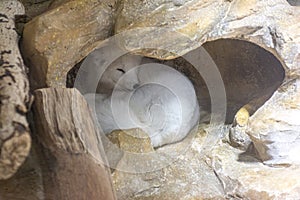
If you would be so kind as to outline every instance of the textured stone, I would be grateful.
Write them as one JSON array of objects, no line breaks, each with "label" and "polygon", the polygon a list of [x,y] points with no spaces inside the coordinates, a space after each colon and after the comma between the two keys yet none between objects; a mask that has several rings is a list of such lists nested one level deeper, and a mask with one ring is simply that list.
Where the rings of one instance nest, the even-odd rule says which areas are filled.
[{"label": "textured stone", "polygon": [[[118,197],[126,199],[240,199],[298,199],[300,195],[299,168],[299,105],[300,43],[299,32],[300,12],[298,8],[289,5],[286,0],[248,1],[241,0],[225,1],[162,1],[164,0],[135,2],[123,0],[119,9],[115,30],[120,33],[119,44],[129,51],[137,52],[142,55],[159,59],[174,59],[191,51],[204,44],[204,48],[209,52],[216,62],[222,75],[228,96],[228,105],[232,113],[231,120],[236,112],[234,124],[231,130],[232,144],[241,149],[234,148],[229,145],[218,140],[217,146],[210,140],[206,141],[207,145],[214,146],[212,151],[198,151],[203,148],[200,137],[194,141],[195,145],[183,155],[178,157],[178,161],[155,173],[134,174],[126,173],[116,170],[113,175]],[[200,186],[203,181],[217,190],[207,190],[207,196],[199,191],[199,187],[193,188],[193,180]],[[201,171],[197,168],[192,167],[195,161],[203,162],[209,167]],[[179,170],[182,176],[166,178],[175,173],[171,170]],[[231,39],[237,39],[242,41],[240,46],[232,45]],[[255,48],[244,48],[247,42],[257,44]],[[264,49],[268,51],[269,56],[257,53]],[[199,178],[200,174],[204,176],[210,174],[216,175],[209,178]],[[167,147],[161,147],[155,151],[165,151]],[[194,178],[189,172],[199,172]],[[224,40],[222,45],[216,45],[220,39]],[[197,152],[189,153],[196,146]],[[168,148],[175,148],[176,144],[172,144]],[[185,168],[179,168],[182,162]],[[174,182],[179,183],[169,187]],[[185,37],[177,33],[184,33]],[[233,60],[226,60],[226,56]],[[198,157],[201,152],[203,157]],[[238,69],[242,71],[236,73]],[[126,185],[127,180],[130,184]]]},{"label": "textured stone", "polygon": [[24,5],[25,9],[26,15],[29,19],[33,19],[32,18],[41,14],[47,11],[50,4],[53,0],[20,0],[20,2]]},{"label": "textured stone", "polygon": [[135,2],[126,0],[120,2],[119,10],[115,27],[115,32],[120,33],[124,31],[129,31],[121,34],[120,43],[129,51],[135,51],[150,57],[166,59],[171,59],[188,52],[204,43],[205,39],[219,22],[221,20],[225,17],[230,7],[230,3],[222,0],[210,1],[199,1],[195,0],[191,1],[184,1],[179,5],[173,1],[158,0],[152,1],[148,0]]},{"label": "textured stone", "polygon": [[[257,0],[247,1],[240,0],[232,1],[187,1],[181,6],[176,6],[173,2],[161,0],[135,3],[125,0],[121,4],[116,26],[116,32],[129,31],[121,40],[124,47],[131,51],[139,49],[142,55],[158,58],[165,58],[170,59],[176,57],[200,46],[206,41],[215,40],[221,38],[237,38],[254,42],[267,49],[276,49],[271,52],[277,52],[284,60],[296,55],[297,42],[295,33],[297,32],[297,17],[299,17],[299,11],[290,6],[285,0],[255,1]],[[173,50],[173,53],[168,53],[161,51],[141,49],[145,47],[158,47],[165,49]],[[174,32],[183,33],[185,37],[180,36]],[[159,27],[150,30],[146,27]],[[135,31],[130,32],[131,29]],[[133,29],[138,28],[138,30]],[[289,30],[294,29],[294,31]]]},{"label": "textured stone", "polygon": [[[124,156],[124,154],[131,153],[135,154],[136,153],[145,153],[152,152],[154,151],[152,146],[151,141],[148,135],[140,129],[136,128],[137,129],[120,130],[116,130],[107,135],[102,137],[104,149],[107,156],[108,162],[112,170],[116,169],[119,162]],[[106,138],[107,136],[108,140]]]},{"label": "textured stone", "polygon": [[[264,199],[272,200],[279,199],[297,199],[300,195],[299,166],[283,167],[275,168],[264,165],[256,157],[253,147],[248,148],[247,152],[232,147],[227,143],[219,140],[214,143],[207,139],[208,134],[211,134],[207,126],[201,126],[191,146],[178,157],[176,161],[161,169],[144,173],[129,173],[118,169],[114,171],[112,175],[118,199],[138,200],[147,199],[185,200],[196,199],[247,199],[251,200]],[[172,144],[155,150],[158,152],[168,154],[172,151],[176,151],[179,144]],[[228,128],[220,126],[218,132],[224,132],[224,135],[228,134]],[[119,166],[129,164],[123,159],[120,161]]]},{"label": "textured stone", "polygon": [[151,146],[151,141],[148,135],[140,129],[131,129],[129,130],[120,130],[114,131],[107,136],[112,142],[112,143],[117,144],[118,147],[125,151],[131,152],[134,153],[145,153],[149,152],[154,151],[152,145]]},{"label": "textured stone", "polygon": [[[130,173],[125,170],[129,166],[134,166],[131,162],[138,162],[143,165],[137,165],[136,167],[146,166],[149,162],[149,160],[145,154],[145,158],[133,160],[129,157],[123,157],[118,164],[117,170],[113,172],[112,176],[118,199],[122,200],[133,199],[150,199],[157,200],[161,199],[168,200],[175,200],[180,199],[184,200],[197,199],[220,199],[223,195],[222,187],[218,179],[214,174],[213,170],[206,162],[202,153],[204,140],[206,136],[206,132],[200,131],[192,145],[187,147],[185,151],[182,150],[181,143],[173,144],[162,147],[156,150],[156,153],[164,155],[159,162],[165,162],[169,160],[165,158],[172,157],[172,152],[182,151],[173,162],[169,162],[165,167],[157,170],[153,169],[142,173]],[[185,140],[189,142],[191,140]],[[136,169],[138,171],[142,170]]]},{"label": "textured stone", "polygon": [[110,35],[114,21],[114,9],[115,5],[113,0],[102,1],[92,0],[71,0],[57,6],[45,13],[36,17],[26,24],[24,29],[22,46],[24,55],[30,70],[31,83],[33,88],[39,88],[47,86],[65,86],[67,72],[77,63],[81,60],[100,43]]},{"label": "textured stone", "polygon": [[[229,132],[229,141],[232,146],[235,147],[245,150],[247,149],[252,141],[250,137],[247,132],[247,131],[249,127],[249,121],[250,115],[253,115],[257,109],[263,105],[270,97],[280,82],[278,82],[282,79],[280,79],[276,81],[276,77],[275,80],[275,87],[269,91],[268,90],[262,91],[267,94],[265,94],[261,96],[257,96],[241,108],[238,111],[235,115],[232,125]],[[271,77],[275,77],[275,73],[271,73]],[[268,81],[266,82],[273,83],[274,85],[274,81]],[[260,85],[263,87],[263,84],[257,84]]]},{"label": "textured stone", "polygon": [[249,200],[264,199],[272,200],[279,199],[298,199],[300,195],[300,183],[299,175],[300,170],[299,166],[284,167],[274,168],[261,164],[260,160],[256,159],[250,151],[246,153],[240,150],[231,147],[225,143],[219,143],[211,152],[211,163],[216,175],[222,183],[227,197],[235,197],[238,199],[251,199]]},{"label": "textured stone", "polygon": [[235,116],[232,126],[234,126],[230,129],[229,134],[229,139],[230,143],[233,147],[237,147],[242,149],[245,150],[247,149],[251,142],[251,141],[250,137],[246,134],[246,130],[248,125],[249,115],[249,113],[244,107],[240,109]]},{"label": "textured stone", "polygon": [[264,162],[265,164],[274,165],[281,165],[300,164],[300,160],[299,156],[300,150],[300,123],[299,119],[300,113],[300,94],[299,87],[300,85],[299,78],[296,79],[284,84],[279,91],[274,94],[270,100],[266,102],[264,106],[259,109],[249,120],[249,125],[246,131],[250,136],[258,152],[260,157]]},{"label": "textured stone", "polygon": [[[170,59],[174,58],[200,46],[206,41],[216,40],[220,38],[235,38],[255,43],[260,46],[269,51],[280,60],[285,71],[285,78],[284,82],[289,82],[295,79],[299,79],[299,66],[300,56],[299,51],[300,47],[299,36],[299,9],[290,6],[286,0],[266,1],[244,1],[240,0],[232,1],[215,1],[211,2],[199,1],[188,1],[179,6],[173,4],[173,2],[157,1],[147,2],[147,4],[139,3],[134,4],[130,1],[123,0],[116,26],[116,32],[129,31],[121,36],[121,44],[130,51],[137,51],[138,48],[141,54],[152,57],[164,59]],[[296,144],[298,144],[298,124],[294,122],[293,118],[298,118],[298,108],[291,110],[287,105],[283,108],[285,119],[276,117],[276,120],[267,120],[274,117],[269,117],[270,113],[277,111],[279,104],[281,100],[280,96],[285,96],[290,99],[288,104],[295,105],[299,104],[298,98],[294,98],[284,90],[285,84],[280,87],[281,81],[280,79],[274,88],[273,92],[268,94],[261,93],[260,96],[265,96],[265,100],[256,105],[256,108],[249,112],[251,114],[256,111],[256,116],[248,126],[243,128],[242,132],[249,128],[249,134],[255,145],[262,160],[272,160],[278,150],[281,152],[283,157],[287,157],[286,152],[299,152]],[[292,139],[286,143],[276,142],[279,132],[282,137],[286,137]],[[170,52],[154,50],[156,47],[169,50]],[[286,160],[282,162],[296,162],[295,158],[291,158]],[[186,37],[180,37],[175,32],[184,33]],[[278,158],[273,160],[270,164],[280,162]],[[255,125],[256,123],[263,125],[264,130],[260,130],[260,125]],[[132,12],[137,9],[142,10],[142,13]],[[290,112],[292,117],[288,117],[286,112]],[[268,139],[259,137],[265,134]],[[267,104],[262,104],[271,97]],[[147,27],[160,27],[158,28],[148,29]],[[243,137],[247,138],[247,134],[243,133]],[[286,146],[289,142],[296,145],[290,145]],[[208,15],[207,10],[213,10]],[[272,147],[267,144],[272,141]],[[241,94],[234,90],[230,90],[238,94]],[[264,121],[264,124],[258,123],[260,121]],[[230,47],[225,53],[230,52]],[[276,90],[276,95],[271,95]],[[249,92],[252,89],[243,91]],[[257,110],[262,105],[262,109]],[[172,45],[176,41],[176,45]],[[270,148],[274,150],[267,150]]]},{"label": "textured stone", "polygon": [[[246,1],[242,0],[228,1],[185,1],[179,5],[173,2],[160,0],[134,4],[130,1],[123,0],[117,18],[116,33],[127,32],[121,34],[119,43],[129,51],[134,51],[146,56],[162,59],[173,59],[190,51],[197,48],[207,41],[215,42],[221,38],[238,39],[254,43],[272,53],[281,63],[286,77],[283,81],[279,78],[268,87],[273,89],[262,91],[257,96],[253,96],[244,101],[244,105],[256,98],[264,97],[264,101],[254,104],[246,109],[251,116],[256,110],[250,124],[242,128],[240,136],[245,139],[248,137],[245,132],[249,135],[262,160],[270,164],[297,163],[296,153],[300,153],[298,146],[298,135],[299,125],[294,119],[299,118],[299,100],[297,96],[299,92],[295,82],[293,90],[286,91],[287,83],[299,80],[300,53],[300,39],[299,34],[300,10],[292,6],[285,0],[276,0],[260,1],[256,0]],[[225,90],[229,98],[235,95],[239,95],[244,91],[250,95],[255,87],[262,84],[254,81],[265,77],[254,77],[249,79],[255,84],[249,84],[248,91],[244,88],[238,89],[241,82],[228,82],[227,85],[237,86],[236,90]],[[251,59],[255,62],[261,62],[259,56],[249,57],[246,50],[244,59]],[[243,106],[240,102],[233,102],[236,112]],[[225,45],[223,55],[235,51]],[[213,52],[209,47],[205,49],[210,53]],[[281,103],[285,98],[288,103]],[[244,74],[245,81],[248,75]],[[160,27],[151,29],[147,27]],[[226,63],[230,67],[232,63]],[[219,56],[216,61],[221,60]],[[226,76],[224,82],[226,86]],[[265,63],[269,62],[266,58]],[[232,77],[236,77],[234,73]]]}]

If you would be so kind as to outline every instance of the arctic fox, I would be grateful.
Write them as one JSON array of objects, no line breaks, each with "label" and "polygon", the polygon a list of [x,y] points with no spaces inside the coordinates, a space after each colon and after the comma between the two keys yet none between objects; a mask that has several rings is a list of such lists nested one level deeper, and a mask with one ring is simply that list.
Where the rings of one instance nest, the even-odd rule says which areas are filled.
[{"label": "arctic fox", "polygon": [[[153,64],[144,64],[126,71],[122,68],[116,68],[116,74],[123,74],[114,88],[112,94],[86,94],[85,96],[88,102],[95,108],[95,112],[100,126],[103,132],[107,134],[116,129],[123,129],[140,128],[148,134],[154,147],[157,147],[180,141],[196,126],[199,120],[199,108],[194,88],[189,79],[179,72],[172,68],[164,65],[151,63]],[[110,71],[111,77],[115,78],[115,74]],[[109,76],[104,78],[109,81]]]}]

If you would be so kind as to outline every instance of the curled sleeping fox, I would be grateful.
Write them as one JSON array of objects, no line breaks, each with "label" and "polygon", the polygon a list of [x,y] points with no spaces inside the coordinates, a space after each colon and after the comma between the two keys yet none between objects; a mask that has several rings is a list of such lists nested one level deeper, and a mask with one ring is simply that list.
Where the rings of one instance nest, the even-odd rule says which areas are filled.
[{"label": "curled sleeping fox", "polygon": [[[102,89],[103,93],[89,94],[84,95],[88,102],[95,106],[95,111],[100,126],[103,132],[107,134],[116,129],[123,129],[140,128],[148,134],[154,147],[157,147],[180,141],[196,126],[199,120],[199,108],[194,88],[189,79],[179,72],[172,68],[164,65],[151,63],[139,65],[142,61],[139,57],[131,55],[126,55],[123,59],[124,64],[119,63],[111,67],[100,81],[100,90],[102,85],[106,87]],[[113,87],[113,92],[106,92],[111,90]]]}]

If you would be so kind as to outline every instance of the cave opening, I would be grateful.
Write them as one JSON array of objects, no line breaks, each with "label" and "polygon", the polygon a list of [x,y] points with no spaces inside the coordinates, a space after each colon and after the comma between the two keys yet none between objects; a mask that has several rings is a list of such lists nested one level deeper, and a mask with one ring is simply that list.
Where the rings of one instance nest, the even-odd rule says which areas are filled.
[{"label": "cave opening", "polygon": [[[211,57],[218,68],[225,87],[227,111],[226,112],[226,123],[232,123],[236,112],[242,107],[249,104],[252,108],[248,111],[251,115],[268,100],[283,82],[285,75],[285,71],[280,61],[272,53],[257,45],[247,41],[235,39],[218,39],[218,40],[206,42],[202,46]],[[200,74],[194,66],[182,57],[179,57],[175,59],[163,61],[156,61],[172,67],[186,75],[194,85],[200,107],[201,113],[210,113],[211,109],[211,97],[207,86]],[[207,116],[199,116],[202,117],[207,118]],[[201,120],[206,121],[207,119]]]},{"label": "cave opening", "polygon": [[[226,123],[232,123],[235,115],[238,110],[245,105],[250,103],[253,109],[249,112],[252,114],[267,101],[283,82],[285,75],[284,68],[279,60],[272,53],[257,45],[247,41],[235,39],[218,39],[218,40],[206,42],[202,46],[212,58],[220,73],[225,87],[227,102]],[[161,60],[143,57],[145,63],[153,62],[167,65],[181,72],[189,78],[194,85],[201,111],[205,113],[210,113],[211,109],[211,101],[209,92],[204,80],[194,66],[182,57],[169,60]],[[81,63],[80,63],[68,72],[67,87],[73,87],[76,75]],[[131,62],[129,58],[127,62]],[[124,57],[120,58],[124,60]]]},{"label": "cave opening", "polygon": [[247,104],[251,104],[252,109],[250,111],[250,115],[252,114],[268,100],[283,82],[285,75],[285,70],[281,63],[272,53],[253,43],[246,41],[234,39],[221,39],[209,42],[206,42],[203,46],[213,59],[219,70],[223,80],[225,87],[227,102],[226,123],[232,123],[235,114],[240,108]]},{"label": "cave opening", "polygon": [[300,4],[299,0],[287,0],[288,3],[292,6],[300,6]]}]

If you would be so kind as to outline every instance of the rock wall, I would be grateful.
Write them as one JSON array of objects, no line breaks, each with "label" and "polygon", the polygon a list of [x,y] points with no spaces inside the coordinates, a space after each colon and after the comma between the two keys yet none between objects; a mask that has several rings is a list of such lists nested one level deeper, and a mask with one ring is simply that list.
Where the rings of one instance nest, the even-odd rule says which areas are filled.
[{"label": "rock wall", "polygon": [[[32,123],[33,148],[29,154],[31,139],[26,128],[25,142],[19,145],[20,138],[16,138],[16,148],[4,148],[3,131],[1,135],[0,179],[12,178],[0,182],[0,199],[20,199],[24,198],[37,199],[98,199],[102,197],[106,199],[115,199],[114,188],[119,199],[296,199],[300,198],[299,165],[300,125],[298,120],[300,115],[300,93],[299,89],[300,71],[300,11],[295,1],[277,0],[216,0],[212,1],[198,0],[171,1],[159,0],[150,1],[108,0],[103,1],[91,0],[56,0],[50,1],[22,0],[26,9],[25,26],[22,35],[22,56],[29,69],[30,89],[34,92],[37,88],[52,87],[35,91],[35,111],[28,116]],[[95,49],[109,44],[111,37],[115,40],[117,46],[127,53],[138,54],[141,60],[150,58],[151,62],[167,64],[187,75],[195,85],[200,106],[212,115],[210,119],[215,123],[203,123],[192,137],[192,144],[184,140],[178,143],[153,149],[147,137],[141,140],[123,135],[121,130],[108,136],[122,151],[128,151],[138,155],[118,154],[108,160],[113,162],[117,169],[113,169],[111,177],[104,166],[98,162],[106,157],[99,152],[103,145],[83,97],[74,89],[61,89],[66,86],[67,73],[72,71],[71,77],[75,79],[77,70],[73,67],[80,62]],[[13,42],[4,37],[5,54],[6,46],[13,49],[16,56],[12,58],[1,57],[1,69],[5,68],[5,62],[17,63],[15,59],[18,58],[17,35],[13,27],[15,15],[23,13],[23,7],[14,0],[0,1],[0,14],[8,9],[17,10],[9,16],[10,29],[4,25],[1,29],[13,32]],[[17,94],[15,100],[29,93],[26,87],[4,90],[10,94]],[[22,114],[22,123],[27,127],[25,114],[30,107],[28,98],[28,107],[18,107],[13,113]],[[1,106],[1,123],[15,118],[3,109],[3,100]],[[17,81],[27,81],[23,67]],[[144,153],[152,153],[160,155],[151,162],[153,157],[144,157]],[[20,158],[11,168],[6,168],[15,157]],[[0,25],[7,22],[7,16],[0,15]],[[215,69],[219,76],[206,77]],[[0,83],[1,88],[8,88],[5,81]],[[17,154],[5,153],[20,148]],[[134,133],[145,134],[136,130],[129,130]],[[224,87],[224,93],[215,90]],[[106,55],[117,53],[109,50]],[[206,52],[210,59],[202,55]],[[13,77],[4,71],[6,76]],[[185,145],[184,152],[181,145]]]}]

